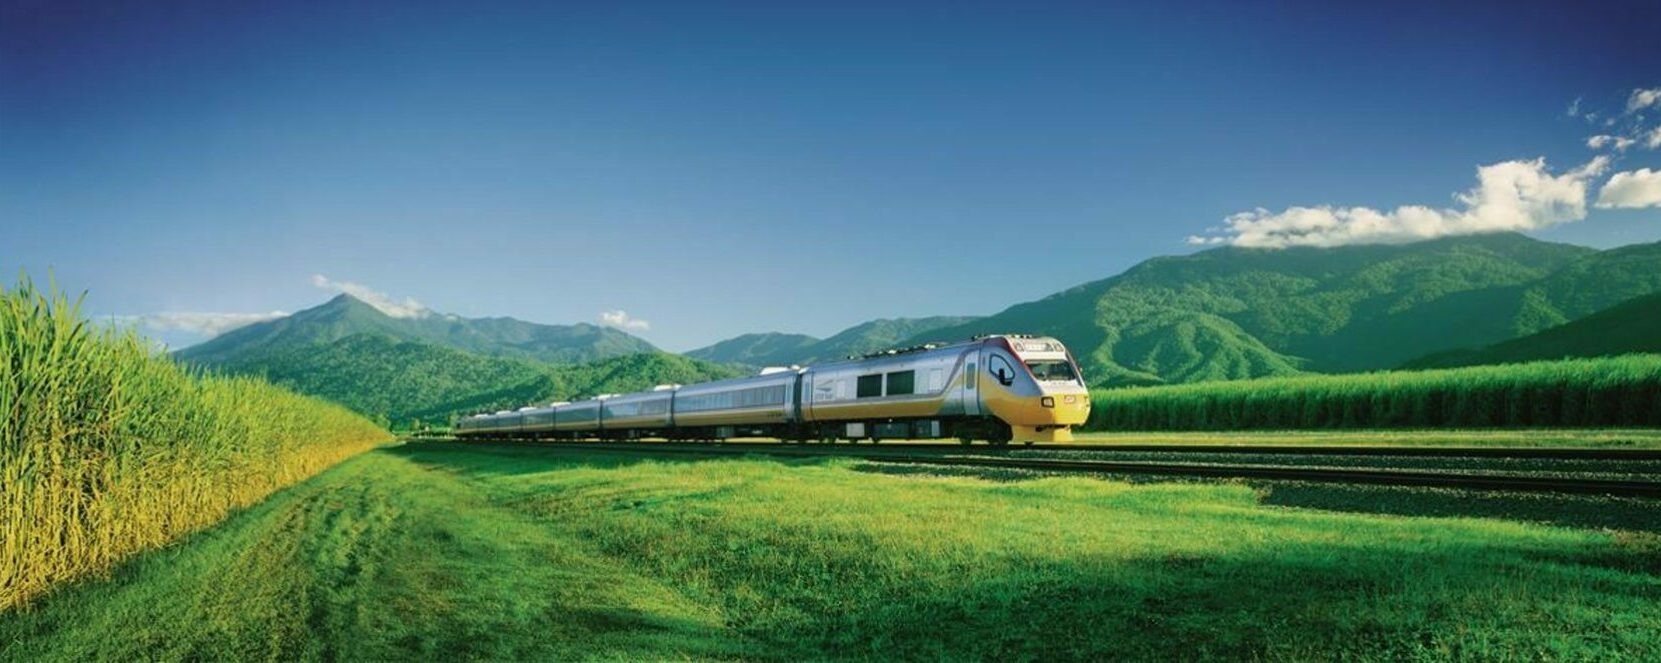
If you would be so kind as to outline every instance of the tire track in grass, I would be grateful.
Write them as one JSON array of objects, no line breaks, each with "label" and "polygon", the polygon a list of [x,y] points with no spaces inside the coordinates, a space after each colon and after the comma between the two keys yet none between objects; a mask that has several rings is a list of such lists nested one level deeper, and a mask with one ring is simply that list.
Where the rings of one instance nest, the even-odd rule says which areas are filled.
[{"label": "tire track in grass", "polygon": [[331,470],[174,547],[139,557],[107,580],[87,582],[48,597],[33,610],[0,616],[0,660],[168,659],[379,660],[419,657],[446,659],[729,658],[753,655],[749,645],[724,628],[719,613],[690,601],[660,581],[633,573],[565,534],[493,505],[461,480],[383,452],[372,452]]}]

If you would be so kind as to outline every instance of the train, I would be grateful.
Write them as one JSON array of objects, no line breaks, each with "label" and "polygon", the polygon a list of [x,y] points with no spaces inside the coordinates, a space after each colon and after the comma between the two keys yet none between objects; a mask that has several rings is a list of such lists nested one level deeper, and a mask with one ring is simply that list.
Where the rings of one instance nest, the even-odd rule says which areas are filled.
[{"label": "train", "polygon": [[594,398],[463,417],[454,422],[453,433],[462,439],[632,440],[717,441],[744,436],[803,442],[957,439],[965,443],[981,440],[996,444],[1072,441],[1072,429],[1088,420],[1091,404],[1086,384],[1072,355],[1057,338],[1000,333],[955,343],[931,344],[876,353],[820,365],[767,368],[752,376],[688,385],[663,385],[637,393],[599,395]]}]

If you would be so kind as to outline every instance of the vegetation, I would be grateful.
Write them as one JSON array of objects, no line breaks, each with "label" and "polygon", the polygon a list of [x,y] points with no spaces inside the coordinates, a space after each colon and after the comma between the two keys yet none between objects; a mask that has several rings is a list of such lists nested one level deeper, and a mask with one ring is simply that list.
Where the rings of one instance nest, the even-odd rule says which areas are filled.
[{"label": "vegetation", "polygon": [[470,319],[423,310],[412,314],[395,317],[349,295],[340,295],[325,304],[288,316],[239,328],[203,343],[176,352],[177,358],[191,363],[212,367],[244,361],[250,357],[281,353],[328,344],[358,334],[374,334],[482,355],[554,363],[574,363],[657,350],[650,343],[616,329],[587,324],[565,326],[536,324],[505,317]]},{"label": "vegetation", "polygon": [[1275,249],[1220,248],[1191,255],[1153,258],[1109,279],[1086,284],[973,321],[912,337],[912,341],[1009,332],[1051,334],[1068,344],[1093,387],[1141,386],[1389,369],[1431,353],[1486,345],[1560,325],[1637,296],[1661,292],[1661,242],[1603,251],[1544,242],[1513,234],[1493,234],[1405,244]]},{"label": "vegetation", "polygon": [[965,324],[975,318],[959,316],[936,316],[920,318],[877,319],[848,328],[826,339],[797,334],[771,333],[746,334],[685,353],[689,357],[716,362],[756,366],[820,363],[902,346],[910,339],[919,335],[930,336],[935,330]]},{"label": "vegetation", "polygon": [[648,388],[658,384],[695,382],[736,376],[739,370],[659,352],[644,341],[616,330],[589,325],[563,326],[538,325],[507,318],[466,319],[429,312],[417,317],[394,317],[350,296],[342,295],[325,304],[284,318],[241,328],[174,354],[181,362],[225,373],[259,377],[300,392],[338,402],[387,426],[447,425],[452,415]]},{"label": "vegetation", "polygon": [[1582,359],[1423,371],[1402,371],[1330,376],[1313,376],[1094,391],[1092,416],[1086,427],[1095,430],[1271,430],[1341,428],[1431,428],[1661,426],[1661,355],[1630,355],[1614,358]]},{"label": "vegetation", "polygon": [[0,610],[10,609],[60,582],[104,570],[133,553],[163,545],[388,438],[385,432],[347,410],[249,379],[192,376],[136,336],[92,328],[79,315],[79,305],[56,293],[38,291],[26,280],[0,295],[0,482]]},{"label": "vegetation", "polygon": [[[91,583],[50,597],[35,610],[0,618],[8,657],[37,660],[134,659],[838,659],[1501,659],[1652,660],[1661,655],[1661,542],[1652,531],[1550,527],[1502,520],[1381,516],[1365,511],[1374,502],[1411,516],[1412,496],[1355,498],[1226,483],[1121,483],[1074,477],[1013,481],[861,472],[852,462],[733,459],[674,462],[516,446],[428,443],[385,448],[348,461],[164,555],[147,556],[109,582]],[[1654,502],[1574,498],[1575,510],[1628,514],[1625,523],[1659,523]],[[1295,505],[1323,501],[1354,513],[1308,510]]]},{"label": "vegetation", "polygon": [[1406,364],[1403,368],[1425,368],[1514,363],[1575,357],[1612,356],[1635,353],[1661,353],[1661,293],[1635,298],[1589,316],[1534,334],[1496,344],[1479,350],[1458,350],[1429,356]]},{"label": "vegetation", "polygon": [[704,347],[689,351],[684,354],[691,358],[720,363],[754,366],[785,365],[799,363],[811,352],[810,348],[822,340],[808,335],[772,332],[744,334]]},{"label": "vegetation", "polygon": [[242,356],[219,365],[221,370],[260,377],[302,393],[326,398],[400,428],[421,422],[446,426],[454,414],[519,407],[527,404],[646,389],[658,384],[697,382],[735,376],[739,371],[662,352],[619,356],[579,365],[554,365],[500,357],[489,357],[418,341],[403,340],[383,334],[364,333],[321,344],[298,346]]},{"label": "vegetation", "polygon": [[[823,361],[877,349],[992,332],[1052,333],[1070,345],[1092,387],[1184,384],[1388,368],[1430,353],[1486,344],[1552,327],[1612,305],[1612,297],[1661,292],[1661,243],[1604,251],[1544,242],[1513,234],[1494,234],[1407,244],[1264,250],[1231,247],[1147,261],[1113,278],[1085,285],[981,319],[944,317],[870,321],[823,340],[788,334],[751,334],[688,353],[695,358],[751,365]],[[395,318],[348,296],[286,318],[240,329],[176,355],[183,361],[271,379],[307,394],[328,397],[394,426],[445,422],[452,414],[732,376],[735,370],[639,350],[651,346],[613,329],[535,325],[505,318],[469,320],[434,313]],[[1620,424],[1576,411],[1572,400],[1551,407],[1568,413],[1562,422],[1517,401],[1488,413],[1481,404],[1447,412],[1385,413],[1383,426],[1516,425],[1574,426]],[[1642,329],[1598,346],[1599,319],[1574,327],[1576,343],[1598,351],[1641,347],[1656,337]],[[1276,414],[1276,421],[1320,421],[1323,427],[1373,426],[1367,416],[1313,412],[1299,420]],[[1137,427],[1227,428],[1224,423],[1179,423],[1139,423]],[[551,368],[542,360],[602,362],[566,371]],[[638,375],[611,370],[618,365],[630,365]]]},{"label": "vegetation", "polygon": [[1079,444],[1106,445],[1209,445],[1354,446],[1468,447],[1559,447],[1655,449],[1661,447],[1661,429],[1576,429],[1555,428],[1547,429],[1408,429],[1359,430],[1354,429],[1247,431],[1098,431],[1077,433],[1075,437]]}]

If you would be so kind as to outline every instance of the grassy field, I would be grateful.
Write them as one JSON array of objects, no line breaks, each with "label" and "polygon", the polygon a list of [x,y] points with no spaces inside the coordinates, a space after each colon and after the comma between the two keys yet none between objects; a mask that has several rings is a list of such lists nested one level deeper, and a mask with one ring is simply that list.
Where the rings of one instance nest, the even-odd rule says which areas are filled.
[{"label": "grassy field", "polygon": [[14,289],[0,291],[0,526],[0,611],[15,606],[59,583],[105,570],[135,552],[158,547],[265,498],[269,494],[390,438],[386,432],[342,407],[291,393],[253,379],[190,375],[135,335],[90,326],[62,294],[38,291],[25,280]]},{"label": "grassy field", "polygon": [[[1654,659],[1661,656],[1661,542],[1654,531],[1577,529],[1491,519],[1407,517],[1366,512],[1367,500],[1328,496],[1332,511],[1295,507],[1271,488],[1225,483],[1119,483],[1080,477],[1017,481],[870,472],[854,461],[737,459],[670,461],[519,446],[418,443],[364,453],[172,548],[143,555],[107,581],[87,582],[49,596],[29,611],[0,616],[0,657],[17,660],[108,658],[718,658],[1339,658],[1344,657]],[[1655,523],[1653,502],[1612,502],[1587,508],[1639,510]],[[1411,509],[1412,499],[1395,498],[1391,510]]]},{"label": "grassy field", "polygon": [[1086,429],[1115,431],[1160,430],[1236,431],[1241,430],[1551,427],[1661,427],[1661,354],[1635,354],[1616,357],[1417,371],[1390,371],[1360,374],[1285,377],[1140,388],[1097,390],[1092,393],[1093,411]]}]

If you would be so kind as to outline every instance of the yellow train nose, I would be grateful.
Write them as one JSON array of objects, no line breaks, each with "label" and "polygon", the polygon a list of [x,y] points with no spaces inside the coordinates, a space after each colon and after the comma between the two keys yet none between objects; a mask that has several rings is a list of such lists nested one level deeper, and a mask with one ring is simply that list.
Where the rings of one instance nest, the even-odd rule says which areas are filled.
[{"label": "yellow train nose", "polygon": [[1073,442],[1071,427],[1086,422],[1090,409],[1090,402],[1087,394],[1055,394],[1043,396],[1028,402],[1037,407],[1027,407],[1021,409],[1019,418],[1010,420],[1014,442]]},{"label": "yellow train nose", "polygon": [[1087,420],[1090,409],[1090,400],[1087,394],[1060,394],[1043,396],[1041,400],[1041,409],[1049,414],[1047,424],[1067,426],[1082,424]]}]

